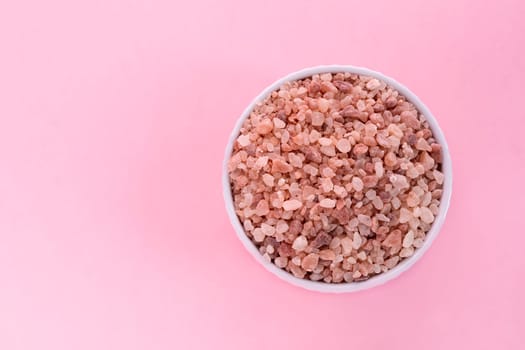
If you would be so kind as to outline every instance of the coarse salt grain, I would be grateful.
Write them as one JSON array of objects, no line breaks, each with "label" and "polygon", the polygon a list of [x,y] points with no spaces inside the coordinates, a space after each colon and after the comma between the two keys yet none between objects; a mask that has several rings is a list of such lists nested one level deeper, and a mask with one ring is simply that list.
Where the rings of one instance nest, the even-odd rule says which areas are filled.
[{"label": "coarse salt grain", "polygon": [[278,118],[274,118],[273,120],[274,126],[276,129],[281,129],[285,128],[286,124],[285,122]]},{"label": "coarse salt grain", "polygon": [[422,221],[428,224],[432,223],[434,220],[434,216],[429,208],[425,207],[421,207],[420,210],[421,210],[420,217]]},{"label": "coarse salt grain", "polygon": [[317,266],[319,259],[319,255],[314,253],[310,253],[302,259],[301,266],[305,271],[313,271]]},{"label": "coarse salt grain", "polygon": [[357,250],[361,246],[362,242],[362,239],[358,232],[354,232],[353,237],[352,243],[352,247]]},{"label": "coarse salt grain", "polygon": [[256,129],[259,134],[264,135],[268,134],[269,133],[273,130],[273,123],[270,119],[266,118],[265,118],[257,125]]},{"label": "coarse salt grain", "polygon": [[324,249],[319,252],[319,257],[323,260],[330,260],[328,261],[334,260],[336,256],[335,255],[334,251],[330,249]]},{"label": "coarse salt grain", "polygon": [[351,239],[349,237],[345,237],[340,240],[341,248],[342,246],[342,251],[344,255],[349,255],[351,252],[353,247],[353,243]]},{"label": "coarse salt grain", "polygon": [[358,192],[362,191],[364,187],[363,181],[358,177],[353,177],[352,180],[352,185],[354,189]]},{"label": "coarse salt grain", "polygon": [[381,85],[382,84],[378,80],[374,78],[374,79],[369,80],[366,85],[366,88],[370,90],[374,90],[380,87]]},{"label": "coarse salt grain", "polygon": [[270,211],[269,206],[267,201],[263,199],[259,201],[256,207],[255,212],[256,215],[261,216],[267,215],[269,212]]},{"label": "coarse salt grain", "polygon": [[250,140],[249,135],[240,135],[237,139],[237,141],[241,147],[245,147],[251,143]]},{"label": "coarse salt grain", "polygon": [[330,146],[332,144],[332,140],[330,138],[322,137],[318,140],[318,141],[321,146]]},{"label": "coarse salt grain", "polygon": [[414,240],[414,232],[409,230],[403,239],[402,245],[404,248],[408,248],[409,247],[413,244]]},{"label": "coarse salt grain", "polygon": [[434,170],[433,173],[433,175],[436,181],[439,185],[443,184],[444,180],[444,174],[441,172],[437,170]]},{"label": "coarse salt grain", "polygon": [[351,144],[349,140],[344,138],[341,139],[336,142],[336,147],[340,152],[344,153],[348,153],[351,149]]},{"label": "coarse salt grain", "polygon": [[329,101],[324,98],[320,98],[317,100],[317,104],[320,112],[324,113],[328,111],[329,107]]},{"label": "coarse salt grain", "polygon": [[272,175],[268,174],[263,174],[262,176],[262,180],[266,186],[273,187],[274,185],[274,177]]},{"label": "coarse salt grain", "polygon": [[275,265],[279,267],[279,268],[283,268],[287,266],[288,262],[288,258],[282,257],[276,257],[274,261]]},{"label": "coarse salt grain", "polygon": [[412,247],[407,247],[409,248],[405,248],[401,249],[400,253],[399,254],[400,257],[405,258],[412,256],[414,252],[414,248]]},{"label": "coarse salt grain", "polygon": [[323,114],[321,112],[317,112],[316,111],[312,112],[311,122],[313,126],[322,126],[324,122],[325,119]]},{"label": "coarse salt grain", "polygon": [[308,245],[308,241],[306,237],[302,236],[298,236],[294,241],[292,245],[292,248],[297,251],[300,251],[304,250],[307,246]]},{"label": "coarse salt grain", "polygon": [[290,200],[284,201],[282,205],[283,209],[287,211],[291,211],[296,210],[302,207],[302,202],[298,200],[294,199],[292,199]]},{"label": "coarse salt grain", "polygon": [[253,237],[256,242],[262,242],[264,240],[265,236],[264,232],[259,228],[255,228],[253,232]]},{"label": "coarse salt grain", "polygon": [[275,227],[272,226],[265,223],[262,223],[261,225],[261,229],[263,233],[267,236],[271,236],[274,235],[275,231]]},{"label": "coarse salt grain", "polygon": [[334,208],[336,205],[336,201],[332,199],[326,198],[322,199],[319,203],[321,207],[326,208]]},{"label": "coarse salt grain", "polygon": [[289,226],[287,222],[283,220],[279,220],[276,225],[276,233],[281,234],[287,232],[289,228]]}]

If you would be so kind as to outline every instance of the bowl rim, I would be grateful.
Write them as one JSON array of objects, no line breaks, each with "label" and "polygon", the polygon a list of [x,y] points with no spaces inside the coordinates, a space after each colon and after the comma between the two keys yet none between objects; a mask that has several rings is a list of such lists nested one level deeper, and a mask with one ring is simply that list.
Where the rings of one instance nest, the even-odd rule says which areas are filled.
[{"label": "bowl rim", "polygon": [[[238,238],[250,254],[270,272],[288,283],[312,291],[332,293],[344,293],[361,291],[381,285],[397,277],[414,265],[430,247],[442,228],[450,205],[452,190],[452,163],[447,142],[441,129],[436,119],[429,109],[415,94],[402,84],[392,78],[381,73],[367,68],[349,65],[320,65],[302,69],[289,74],[273,82],[254,98],[238,119],[231,133],[225,150],[225,154],[222,166],[222,173],[223,195],[227,212]],[[261,102],[272,92],[287,82],[306,78],[316,74],[329,73],[337,73],[340,72],[348,72],[376,78],[385,82],[397,90],[416,106],[419,111],[424,115],[429,124],[434,136],[442,147],[442,155],[443,159],[442,168],[444,175],[443,193],[438,214],[421,247],[415,250],[414,254],[386,272],[374,276],[364,281],[348,283],[327,283],[319,281],[313,281],[299,278],[266,260],[246,234],[240,220],[235,213],[227,165],[233,150],[233,146],[244,121],[250,114],[257,103]]]}]

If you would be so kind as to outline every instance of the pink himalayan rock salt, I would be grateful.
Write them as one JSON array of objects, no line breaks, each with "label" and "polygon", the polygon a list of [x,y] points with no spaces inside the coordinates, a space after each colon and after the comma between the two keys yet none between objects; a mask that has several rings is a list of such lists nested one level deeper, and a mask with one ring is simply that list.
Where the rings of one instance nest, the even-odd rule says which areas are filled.
[{"label": "pink himalayan rock salt", "polygon": [[274,159],[272,162],[272,167],[271,172],[274,173],[280,172],[281,173],[285,173],[290,172],[294,169],[293,168],[291,165],[284,161],[280,159]]},{"label": "pink himalayan rock salt", "polygon": [[265,118],[257,125],[256,129],[259,134],[264,135],[269,134],[273,129],[273,123],[269,118]]},{"label": "pink himalayan rock salt", "polygon": [[336,205],[336,201],[332,199],[328,198],[325,198],[321,200],[319,204],[320,204],[321,207],[326,208],[334,208]]},{"label": "pink himalayan rock salt", "polygon": [[308,243],[308,242],[307,238],[301,235],[302,236],[299,236],[293,241],[292,248],[297,251],[302,251],[307,247]]},{"label": "pink himalayan rock salt", "polygon": [[302,259],[301,266],[305,271],[309,271],[310,272],[314,270],[317,266],[319,261],[319,255],[314,253],[310,253]]},{"label": "pink himalayan rock salt", "polygon": [[282,205],[283,209],[287,211],[293,211],[298,209],[302,207],[302,202],[296,199],[291,199],[283,202]]},{"label": "pink himalayan rock salt", "polygon": [[336,142],[336,147],[339,152],[344,153],[348,153],[351,149],[351,144],[349,140],[344,138],[341,139]]},{"label": "pink himalayan rock salt", "polygon": [[241,147],[245,147],[249,145],[251,143],[250,140],[249,135],[240,135],[237,139],[237,141]]},{"label": "pink himalayan rock salt", "polygon": [[[336,73],[290,83],[273,94],[272,98],[255,107],[234,145],[234,151],[228,165],[236,209],[246,231],[267,259],[298,277],[331,283],[359,281],[392,268],[404,258],[408,258],[423,244],[426,233],[438,212],[444,178],[438,167],[442,158],[442,148],[435,141],[423,116],[400,94],[375,78],[365,78],[347,73]],[[292,245],[300,235],[306,239],[304,250],[293,250]],[[315,267],[303,259],[310,254],[318,254],[318,261]],[[335,201],[335,208],[326,208],[320,204]],[[312,238],[309,246],[307,236]]]}]

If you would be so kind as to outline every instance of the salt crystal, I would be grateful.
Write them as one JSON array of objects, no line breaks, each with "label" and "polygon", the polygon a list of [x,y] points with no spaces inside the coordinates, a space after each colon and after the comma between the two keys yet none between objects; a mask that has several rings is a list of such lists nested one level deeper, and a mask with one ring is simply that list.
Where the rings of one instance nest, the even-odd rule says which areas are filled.
[{"label": "salt crystal", "polygon": [[270,210],[269,211],[269,206],[267,200],[263,199],[259,201],[255,209],[255,214],[258,216],[263,216],[268,214]]},{"label": "salt crystal", "polygon": [[352,240],[348,237],[345,237],[340,240],[341,248],[342,246],[342,251],[344,255],[348,255],[350,254],[352,250],[353,244]]},{"label": "salt crystal", "polygon": [[360,214],[357,217],[360,223],[361,223],[367,226],[371,226],[371,224],[372,222],[370,217],[366,215]]},{"label": "salt crystal", "polygon": [[296,199],[289,199],[291,200],[284,201],[282,205],[283,209],[287,211],[291,211],[296,210],[302,207],[302,202]]},{"label": "salt crystal", "polygon": [[396,210],[400,208],[401,204],[401,202],[398,197],[394,197],[393,199],[392,197],[391,203],[393,208],[396,209]]},{"label": "salt crystal", "polygon": [[437,170],[434,170],[433,173],[434,177],[436,181],[439,185],[443,184],[444,180],[444,174],[441,172]]},{"label": "salt crystal", "polygon": [[383,164],[380,160],[379,162],[374,163],[374,169],[377,177],[380,178],[383,176],[384,172]]},{"label": "salt crystal", "polygon": [[299,236],[293,241],[292,248],[297,251],[302,251],[307,247],[308,243],[308,242],[307,238],[301,235],[302,236]]},{"label": "salt crystal", "polygon": [[431,224],[434,220],[434,216],[429,208],[425,207],[421,207],[421,212],[420,217],[422,221],[428,224]]},{"label": "salt crystal", "polygon": [[332,74],[330,73],[322,73],[324,74],[320,74],[320,79],[323,81],[331,81],[332,79]]},{"label": "salt crystal", "polygon": [[366,154],[368,150],[368,146],[364,145],[366,144],[359,143],[354,146],[352,151],[356,156],[360,156]]},{"label": "salt crystal", "polygon": [[379,213],[381,214],[377,214],[376,217],[379,220],[385,222],[389,222],[390,220],[386,215]]},{"label": "salt crystal", "polygon": [[392,248],[401,247],[402,243],[402,232],[398,229],[391,231],[390,233],[382,243],[385,247]]},{"label": "salt crystal", "polygon": [[423,244],[424,243],[423,239],[419,238],[418,238],[414,240],[413,244],[415,248],[420,248]]},{"label": "salt crystal", "polygon": [[384,162],[387,167],[394,167],[397,163],[397,158],[393,152],[389,152],[385,155]]},{"label": "salt crystal", "polygon": [[363,251],[360,252],[356,255],[358,259],[362,261],[366,260],[367,256],[365,252]]},{"label": "salt crystal", "polygon": [[322,167],[321,170],[321,175],[326,178],[331,178],[335,176],[336,175],[334,171],[329,167]]},{"label": "salt crystal", "polygon": [[319,178],[320,185],[323,192],[326,193],[331,192],[334,187],[334,186],[330,178],[321,178],[320,180]]},{"label": "salt crystal", "polygon": [[371,175],[363,177],[363,185],[368,188],[376,186],[378,182],[378,178],[374,175]]},{"label": "salt crystal", "polygon": [[420,121],[417,118],[417,112],[411,111],[403,111],[400,116],[401,116],[401,121],[407,125],[409,127],[414,129],[415,130],[420,129],[421,125]]},{"label": "salt crystal", "polygon": [[314,270],[317,267],[319,259],[319,255],[314,253],[310,253],[302,259],[301,266],[305,271],[309,271],[310,272]]},{"label": "salt crystal", "polygon": [[255,228],[254,227],[252,223],[251,220],[248,219],[243,222],[243,226],[245,231],[251,231]]},{"label": "salt crystal", "polygon": [[263,233],[267,236],[271,236],[274,235],[275,231],[275,227],[272,226],[265,223],[262,223],[261,225],[261,229]]},{"label": "salt crystal", "polygon": [[245,147],[251,143],[249,135],[240,135],[237,139],[238,144],[242,147]]},{"label": "salt crystal", "polygon": [[274,173],[280,172],[281,173],[285,173],[290,172],[294,169],[293,168],[291,165],[284,161],[280,159],[276,159],[272,160],[272,165],[271,172]]},{"label": "salt crystal", "polygon": [[414,248],[412,247],[406,247],[408,248],[404,248],[399,252],[399,256],[403,258],[406,258],[412,256],[414,253]]},{"label": "salt crystal", "polygon": [[378,210],[382,210],[384,206],[384,204],[381,198],[379,197],[375,197],[372,201],[373,206]]},{"label": "salt crystal", "polygon": [[324,208],[334,208],[336,205],[336,200],[335,200],[328,198],[323,198],[319,203],[320,206]]},{"label": "salt crystal", "polygon": [[333,157],[336,155],[335,149],[336,148],[332,145],[328,146],[321,146],[320,149],[321,153],[325,154],[326,156]]},{"label": "salt crystal", "polygon": [[265,235],[261,228],[256,228],[255,230],[254,228],[253,234],[252,232],[253,237],[256,242],[262,242],[264,240],[265,236]]},{"label": "salt crystal", "polygon": [[416,149],[424,151],[432,151],[432,148],[425,139],[421,138],[419,138],[416,143],[415,148],[416,146]]},{"label": "salt crystal", "polygon": [[401,208],[400,213],[399,222],[402,223],[407,223],[411,219],[413,215],[412,214],[409,210],[405,208]]},{"label": "salt crystal", "polygon": [[265,118],[257,125],[256,130],[259,134],[264,135],[269,134],[273,129],[273,123],[270,119],[266,118]]},{"label": "salt crystal", "polygon": [[286,267],[288,263],[288,258],[284,257],[278,257],[276,258],[275,258],[274,262],[277,267],[282,268]]},{"label": "salt crystal", "polygon": [[272,175],[268,174],[263,174],[262,176],[262,180],[266,186],[273,187],[274,185],[274,177]]},{"label": "salt crystal", "polygon": [[328,111],[329,107],[329,101],[324,98],[319,98],[317,101],[318,108],[320,112],[325,113]]},{"label": "salt crystal", "polygon": [[414,207],[418,205],[420,201],[420,199],[417,194],[413,191],[411,191],[408,193],[407,200],[407,205],[410,207]]},{"label": "salt crystal", "polygon": [[388,125],[387,129],[390,135],[394,136],[398,139],[401,139],[403,136],[403,131],[395,124],[393,123]]},{"label": "salt crystal", "polygon": [[433,158],[426,152],[422,152],[420,158],[421,159],[419,159],[425,170],[430,170],[434,166],[435,162]]},{"label": "salt crystal", "polygon": [[330,249],[324,249],[319,252],[319,257],[323,260],[334,260],[336,256],[335,255],[334,251]]},{"label": "salt crystal", "polygon": [[419,175],[419,173],[415,166],[411,166],[407,169],[406,174],[409,178],[414,179],[418,177]]},{"label": "salt crystal", "polygon": [[309,139],[310,143],[314,143],[318,141],[320,139],[321,135],[318,131],[314,129],[314,130],[311,131],[309,135]]},{"label": "salt crystal", "polygon": [[320,112],[314,111],[313,113],[312,111],[311,121],[313,126],[322,126],[324,122],[325,118],[323,114]]},{"label": "salt crystal", "polygon": [[359,234],[358,232],[354,232],[353,237],[352,243],[352,247],[357,250],[361,246],[362,242],[362,238]]},{"label": "salt crystal", "polygon": [[307,164],[303,167],[303,171],[308,174],[312,176],[317,176],[318,172],[318,168],[315,167],[309,164]]},{"label": "salt crystal", "polygon": [[303,166],[303,161],[301,157],[296,154],[292,152],[291,151],[288,155],[288,160],[291,165],[295,167],[300,168]]},{"label": "salt crystal", "polygon": [[392,96],[391,96],[387,98],[385,102],[385,106],[390,109],[395,107],[396,106],[398,102],[396,97]]},{"label": "salt crystal", "polygon": [[341,139],[336,142],[336,147],[340,152],[344,153],[348,153],[351,149],[351,145],[348,139],[344,138]]},{"label": "salt crystal", "polygon": [[358,177],[355,177],[355,175],[352,179],[352,187],[358,192],[362,191],[364,187],[363,181]]},{"label": "salt crystal", "polygon": [[411,229],[410,232],[409,230],[403,239],[402,244],[402,245],[404,248],[408,248],[409,247],[413,244],[414,240],[414,233]]},{"label": "salt crystal", "polygon": [[374,90],[378,89],[381,85],[381,84],[378,79],[372,78],[374,79],[369,80],[366,85],[366,88],[370,90]]},{"label": "salt crystal", "polygon": [[257,159],[254,165],[254,168],[257,170],[259,170],[263,168],[268,163],[268,159],[270,159],[266,156],[262,156]]},{"label": "salt crystal", "polygon": [[400,259],[399,256],[393,256],[385,261],[385,266],[390,269],[397,265]]},{"label": "salt crystal", "polygon": [[285,128],[286,124],[284,121],[278,118],[274,118],[273,120],[274,126],[276,129],[281,129]]}]

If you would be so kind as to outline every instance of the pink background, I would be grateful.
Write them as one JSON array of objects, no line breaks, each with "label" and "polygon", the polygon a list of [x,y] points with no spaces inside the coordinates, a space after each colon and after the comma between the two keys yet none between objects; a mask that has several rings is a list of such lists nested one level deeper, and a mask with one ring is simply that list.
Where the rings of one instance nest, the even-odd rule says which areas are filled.
[{"label": "pink background", "polygon": [[[524,86],[525,70],[525,3],[520,0],[478,1],[281,1],[182,1],[124,0],[74,1],[1,0],[0,13],[0,349],[306,349],[449,349],[453,348],[512,349],[524,348],[525,310],[524,210],[525,206]],[[228,221],[221,194],[221,161],[229,133],[241,111],[262,88],[283,75],[306,66],[333,63],[361,65],[384,72],[409,86],[433,110],[447,137],[453,158],[455,182],[451,211],[441,234],[424,258],[398,279],[379,288],[355,294],[325,295],[305,291],[284,283],[260,267],[242,247]]]}]

